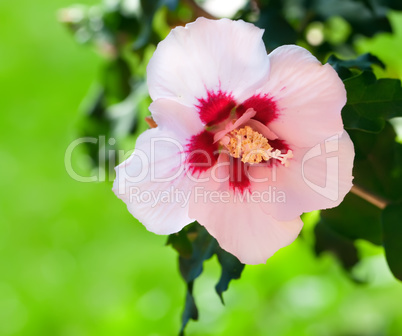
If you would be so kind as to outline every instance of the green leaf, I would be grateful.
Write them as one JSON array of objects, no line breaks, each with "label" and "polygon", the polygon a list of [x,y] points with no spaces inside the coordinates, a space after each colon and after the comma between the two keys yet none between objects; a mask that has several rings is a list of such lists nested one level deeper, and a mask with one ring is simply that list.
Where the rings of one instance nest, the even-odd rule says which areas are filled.
[{"label": "green leaf", "polygon": [[325,21],[331,17],[336,16],[340,16],[346,20],[352,27],[355,35],[359,35],[362,34],[366,36],[372,36],[381,31],[391,32],[391,27],[386,15],[386,11],[380,10],[373,11],[371,6],[367,6],[368,1],[344,0],[319,0],[317,1],[312,1],[311,9],[315,12],[317,20]]},{"label": "green leaf", "polygon": [[[354,184],[366,192],[385,202],[389,201],[398,202],[402,200],[402,145],[395,141],[396,134],[389,122],[386,122],[383,130],[379,133],[371,133],[354,130],[349,132],[354,145],[356,154],[353,171],[354,179]],[[383,244],[381,219],[382,215],[382,210],[374,205],[351,193],[349,193],[341,204],[337,208],[321,211],[321,223],[340,235],[351,240],[362,239],[366,240],[378,245]]]},{"label": "green leaf", "polygon": [[106,110],[107,119],[110,120],[110,135],[114,138],[118,140],[124,139],[126,137],[130,134],[134,133],[140,112],[142,102],[149,97],[145,81],[137,81],[133,87],[131,93],[125,100],[116,104],[109,106]]},{"label": "green leaf", "polygon": [[[106,110],[104,105],[105,91],[103,87],[96,85],[94,85],[88,93],[83,102],[83,110],[85,117],[80,123],[80,134],[85,137],[92,137],[96,139],[103,135],[108,135],[110,123],[106,116]],[[96,166],[99,166],[99,146],[84,142],[89,155]]]},{"label": "green leaf", "polygon": [[399,0],[379,0],[381,4],[385,3],[388,7],[392,9],[401,11],[402,9],[402,2]]},{"label": "green leaf", "polygon": [[346,270],[350,270],[359,260],[357,250],[354,244],[353,240],[347,238],[337,233],[333,230],[329,226],[324,224],[323,222],[319,222],[314,228],[315,238],[315,251],[318,256],[325,251],[329,251],[333,253],[341,262],[343,266]]},{"label": "green leaf", "polygon": [[354,59],[348,60],[344,60],[340,59],[334,55],[330,56],[327,62],[335,69],[340,77],[344,80],[350,77],[355,76],[353,70],[366,71],[372,71],[372,66],[375,65],[379,66],[384,69],[385,65],[375,56],[368,53],[360,56]]},{"label": "green leaf", "polygon": [[211,237],[204,227],[195,222],[182,229],[181,233],[170,235],[167,243],[172,245],[179,253],[179,266],[182,277],[186,283],[186,295],[185,306],[182,318],[182,325],[180,335],[184,335],[184,330],[190,319],[194,320],[198,320],[198,311],[193,294],[194,280],[202,273],[204,261],[211,258],[217,249],[218,243],[212,236]]},{"label": "green leaf", "polygon": [[167,243],[167,245],[172,245],[172,246],[179,254],[181,256],[185,258],[191,258],[193,250],[191,242],[188,236],[188,234],[187,230],[181,230],[180,232],[169,235]]},{"label": "green leaf", "polygon": [[374,0],[376,1],[368,0],[358,0],[362,2],[363,2],[373,10],[383,10],[384,12],[384,7],[390,9],[398,10],[402,10],[402,2],[399,0]]},{"label": "green leaf", "polygon": [[156,0],[158,1],[141,0],[141,5],[143,14],[141,18],[141,28],[138,36],[136,40],[133,45],[133,50],[137,50],[145,47],[150,43],[155,43],[155,44],[159,42],[159,38],[156,37],[152,26],[154,18],[156,13],[161,7],[166,6],[172,11],[175,10],[178,4],[178,0]]},{"label": "green leaf", "polygon": [[177,233],[170,235],[167,242],[179,253],[179,266],[182,277],[186,283],[186,295],[185,306],[182,317],[182,325],[180,335],[184,335],[184,330],[189,320],[198,320],[198,311],[193,294],[193,288],[195,279],[200,276],[203,270],[203,263],[215,254],[217,255],[222,271],[220,278],[215,288],[223,303],[222,293],[227,290],[231,279],[239,279],[245,265],[240,262],[236,257],[220,248],[216,240],[209,234],[205,228],[196,222],[194,222]]},{"label": "green leaf", "polygon": [[380,222],[381,210],[370,203],[351,193],[349,193],[338,207],[321,211],[321,224],[331,228],[336,233],[350,240],[364,239],[378,245],[382,244],[381,235],[381,224]]},{"label": "green leaf", "polygon": [[152,33],[152,23],[153,17],[144,17],[142,21],[141,28],[139,34],[132,47],[134,51],[136,51],[140,49],[145,47],[150,41],[150,40]]},{"label": "green leaf", "polygon": [[397,279],[402,280],[402,202],[388,205],[384,210],[381,217],[382,221],[383,239],[384,248],[385,248],[386,259],[391,270],[394,275]]},{"label": "green leaf", "polygon": [[292,44],[296,43],[297,37],[297,33],[285,18],[283,13],[284,9],[283,10],[284,3],[278,0],[272,0],[270,1],[262,1],[260,5],[260,14],[259,18],[255,24],[259,27],[265,29],[263,40],[268,50],[272,50],[282,45],[288,44]]},{"label": "green leaf", "polygon": [[197,308],[193,294],[193,289],[194,281],[190,281],[187,285],[187,289],[185,303],[185,308],[182,315],[182,326],[180,331],[179,336],[184,336],[184,330],[186,326],[190,319],[197,321],[198,319],[198,308]]},{"label": "green leaf", "polygon": [[336,69],[340,67],[350,68],[354,68],[358,69],[362,71],[367,70],[371,70],[373,65],[381,66],[381,68],[385,68],[384,63],[378,58],[370,53],[366,53],[356,58],[348,60],[344,60],[340,59],[334,55],[331,55],[328,60],[328,64],[329,63]]},{"label": "green leaf", "polygon": [[375,75],[371,72],[365,71],[359,75],[345,80],[344,82],[347,93],[347,103],[342,111],[342,116],[344,123],[346,129],[357,129],[369,132],[379,132],[384,128],[386,120],[395,117],[402,116],[402,89],[400,80],[394,79],[376,79]]},{"label": "green leaf", "polygon": [[215,288],[217,293],[224,304],[223,296],[223,292],[227,290],[230,282],[233,279],[239,279],[243,270],[245,265],[240,262],[236,257],[229,253],[224,250],[218,246],[216,253],[222,270],[221,276]]},{"label": "green leaf", "polygon": [[375,7],[373,3],[369,0],[357,0],[360,2],[364,4],[364,6],[365,6],[372,12],[373,12],[375,11]]},{"label": "green leaf", "polygon": [[163,4],[167,6],[169,10],[173,11],[177,8],[179,1],[177,0],[163,0]]},{"label": "green leaf", "polygon": [[205,228],[197,223],[189,228],[187,230],[187,234],[192,245],[192,253],[190,257],[179,256],[179,261],[180,271],[183,278],[186,282],[190,282],[195,280],[202,272],[203,268],[203,262],[208,259],[211,258],[215,251],[217,244],[216,240],[207,232]]},{"label": "green leaf", "polygon": [[396,137],[396,133],[390,123],[386,122],[384,129],[379,133],[371,133],[354,130],[348,132],[354,144],[356,156],[355,156],[353,173],[354,177],[354,183],[367,191],[384,199],[395,201],[401,200],[402,196],[401,192],[402,188],[402,144],[395,141]]},{"label": "green leaf", "polygon": [[114,60],[113,60],[107,64],[104,70],[103,77],[103,83],[105,90],[105,97],[107,105],[115,104],[120,102],[127,98],[131,91],[131,70],[129,65],[126,60],[121,57],[118,57]]}]

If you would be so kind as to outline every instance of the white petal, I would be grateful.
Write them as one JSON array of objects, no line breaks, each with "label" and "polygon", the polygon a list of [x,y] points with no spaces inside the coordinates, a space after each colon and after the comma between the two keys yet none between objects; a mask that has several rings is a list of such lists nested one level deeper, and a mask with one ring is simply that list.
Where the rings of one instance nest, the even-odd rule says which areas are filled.
[{"label": "white petal", "polygon": [[323,65],[309,52],[305,49],[297,46],[283,46],[274,50],[269,56],[271,64],[270,78],[260,91],[273,97],[279,111],[279,116],[269,124],[271,130],[288,143],[301,147],[311,146],[335,134],[341,134],[343,130],[343,125],[340,113],[346,102],[346,93],[343,83],[333,68],[328,64]]},{"label": "white petal", "polygon": [[135,150],[131,157],[116,168],[116,177],[113,187],[115,194],[125,202],[131,214],[141,222],[149,231],[159,234],[169,234],[179,231],[186,225],[194,221],[188,215],[188,204],[186,200],[191,190],[191,182],[184,173],[184,148],[182,143],[176,139],[174,134],[162,130],[158,127],[147,131],[140,135],[137,141]]},{"label": "white petal", "polygon": [[173,99],[188,106],[197,105],[198,99],[207,97],[208,91],[232,93],[233,97],[241,99],[248,97],[262,84],[262,80],[267,78],[269,70],[269,63],[262,37],[263,31],[251,24],[240,21],[234,21],[226,19],[216,20],[210,20],[203,18],[198,18],[195,22],[188,24],[184,27],[176,27],[158,46],[147,67],[149,92],[152,99],[166,98]]}]

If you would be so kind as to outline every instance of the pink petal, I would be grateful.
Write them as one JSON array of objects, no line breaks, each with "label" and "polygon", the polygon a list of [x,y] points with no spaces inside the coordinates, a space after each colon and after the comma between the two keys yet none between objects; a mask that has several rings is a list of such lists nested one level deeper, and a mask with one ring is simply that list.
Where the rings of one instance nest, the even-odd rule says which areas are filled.
[{"label": "pink petal", "polygon": [[244,124],[251,121],[250,119],[255,116],[256,112],[251,108],[250,108],[239,118],[234,122],[236,123],[229,122],[223,130],[216,133],[215,132],[214,138],[214,142],[216,142],[220,140],[228,133],[236,129],[237,128],[239,128]]},{"label": "pink petal", "polygon": [[237,198],[240,194],[231,192],[219,192],[219,184],[217,184],[214,191],[213,183],[209,183],[209,188],[206,184],[201,187],[197,186],[200,190],[195,191],[190,203],[190,210],[189,215],[197,219],[200,224],[205,226],[209,233],[216,238],[220,246],[227,251],[233,254],[242,262],[248,264],[256,264],[263,263],[278,250],[294,241],[301,229],[303,224],[299,217],[285,222],[280,222],[263,212],[259,203],[246,200],[243,202]]},{"label": "pink petal", "polygon": [[184,163],[185,159],[184,146],[171,132],[163,131],[158,127],[141,134],[137,140],[136,148],[131,157],[116,168],[116,177],[113,187],[115,194],[125,202],[130,213],[142,223],[149,231],[159,234],[169,234],[180,231],[184,226],[194,221],[188,215],[188,198],[190,194],[192,183],[187,177],[184,170]]},{"label": "pink petal", "polygon": [[[266,138],[270,140],[274,140],[278,139],[278,136],[273,132],[266,126],[262,123],[256,120],[250,120],[244,125],[250,126],[254,131],[258,132],[264,136]],[[271,145],[271,141],[270,142]]]},{"label": "pink petal", "polygon": [[346,93],[343,83],[335,71],[329,64],[323,65],[309,52],[303,48],[296,46],[283,46],[274,50],[269,56],[271,64],[271,70],[269,79],[260,91],[270,96],[274,100],[278,115],[268,124],[271,130],[290,144],[300,147],[308,147],[320,142],[333,135],[342,133],[343,127],[340,113],[346,101]]},{"label": "pink petal", "polygon": [[211,20],[200,18],[193,23],[188,24],[184,27],[175,27],[164,41],[160,42],[147,68],[149,91],[152,99],[167,98],[175,100],[189,106],[197,106],[200,99],[207,99],[208,93],[220,91],[231,95],[237,100],[243,100],[252,95],[267,77],[269,70],[269,63],[262,37],[263,31],[251,24],[240,21],[232,21],[227,19]]},{"label": "pink petal", "polygon": [[[351,189],[353,180],[352,171],[354,155],[354,146],[347,133],[343,132],[340,138],[336,136],[322,143],[310,148],[292,148],[294,156],[290,161],[289,167],[285,167],[281,164],[273,165],[270,169],[262,166],[251,168],[250,173],[252,186],[252,190],[260,192],[270,193],[271,200],[262,204],[264,211],[278,220],[290,220],[304,212],[335,207],[340,204],[344,197]],[[262,181],[265,177],[266,181]]]},{"label": "pink petal", "polygon": [[204,126],[199,117],[198,113],[195,108],[182,105],[173,100],[165,99],[159,99],[150,104],[149,108],[155,121],[160,129],[174,133],[176,138],[183,142],[183,143],[189,139],[195,134],[197,134],[203,130]]}]

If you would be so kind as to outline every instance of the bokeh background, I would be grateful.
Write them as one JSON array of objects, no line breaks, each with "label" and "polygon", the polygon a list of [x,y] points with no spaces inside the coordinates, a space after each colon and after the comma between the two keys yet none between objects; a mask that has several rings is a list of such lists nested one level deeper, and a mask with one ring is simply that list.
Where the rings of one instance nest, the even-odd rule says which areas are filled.
[{"label": "bokeh background", "polygon": [[[82,110],[83,98],[100,77],[105,61],[93,47],[79,45],[65,26],[58,21],[58,10],[74,3],[68,0],[0,0],[0,222],[0,335],[47,336],[176,335],[179,329],[186,287],[179,276],[176,251],[165,245],[167,237],[151,234],[127,212],[124,204],[112,194],[110,181],[85,183],[74,180],[66,171],[64,157],[68,145],[80,136],[79,130],[84,116]],[[200,312],[200,321],[189,323],[187,335],[245,335],[301,336],[352,335],[359,336],[402,335],[402,284],[393,278],[385,261],[382,249],[365,241],[356,241],[362,261],[348,274],[331,254],[324,254],[317,258],[313,250],[313,228],[318,214],[305,215],[306,226],[301,237],[293,245],[281,250],[264,265],[246,267],[240,281],[232,281],[223,306],[213,289],[220,270],[215,259],[206,262],[205,271],[196,283],[195,294]],[[371,38],[359,38],[354,42],[357,53],[371,52],[381,58],[388,67],[387,72],[377,69],[377,73],[396,78],[402,78],[402,14],[395,12],[389,14],[393,27],[393,33],[380,33]],[[73,168],[89,177],[94,170],[84,147],[78,147],[73,156]],[[96,0],[79,0],[85,4],[96,4]],[[128,146],[134,147],[134,139],[130,139]]]}]

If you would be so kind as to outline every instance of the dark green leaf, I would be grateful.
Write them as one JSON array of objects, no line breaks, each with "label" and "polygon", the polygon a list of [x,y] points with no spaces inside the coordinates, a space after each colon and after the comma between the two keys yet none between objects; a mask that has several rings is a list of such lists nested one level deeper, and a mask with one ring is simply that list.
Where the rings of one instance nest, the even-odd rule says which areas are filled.
[{"label": "dark green leaf", "polygon": [[402,281],[402,202],[389,205],[383,210],[382,217],[383,242],[387,261],[390,268],[395,277]]},{"label": "dark green leaf", "polygon": [[[354,72],[350,70],[346,67],[342,66],[338,66],[335,64],[333,66],[335,70],[338,74],[338,75],[343,81],[348,78],[352,77],[356,74]],[[330,62],[330,59],[327,61],[332,65]]]},{"label": "dark green leaf", "polygon": [[319,222],[315,227],[314,231],[315,233],[315,251],[317,255],[319,255],[324,252],[329,251],[333,253],[341,262],[343,266],[346,270],[350,270],[359,260],[357,250],[354,244],[353,240],[344,237],[332,230],[329,226]]},{"label": "dark green leaf", "polygon": [[[349,133],[354,144],[356,153],[353,170],[354,180],[354,184],[358,186],[366,192],[375,196],[380,199],[387,200],[387,199],[396,200],[400,199],[402,195],[400,191],[402,187],[402,167],[401,163],[402,149],[400,144],[395,142],[395,132],[390,124],[387,121],[383,130],[379,133],[370,133],[354,130]],[[381,233],[381,210],[377,207],[357,196],[351,193],[349,193],[337,208],[321,211],[322,223],[330,227],[339,234],[352,240],[359,239],[364,239],[378,245],[382,244]]]},{"label": "dark green leaf", "polygon": [[172,245],[172,246],[179,254],[179,256],[181,256],[185,258],[191,258],[193,250],[192,248],[192,244],[188,237],[187,232],[186,230],[181,230],[180,232],[173,234],[171,234],[168,238],[167,245]]},{"label": "dark green leaf", "polygon": [[218,246],[216,253],[222,270],[221,276],[215,288],[217,293],[224,304],[223,296],[223,292],[227,290],[230,282],[233,279],[239,279],[243,270],[245,265],[240,262],[236,257],[222,249]]},{"label": "dark green leaf", "polygon": [[109,137],[110,122],[106,116],[105,99],[105,91],[103,87],[97,85],[92,88],[85,99],[84,98],[83,111],[86,117],[81,120],[79,125],[81,136],[88,137],[96,139],[96,143],[85,142],[84,144],[88,153],[92,160],[94,165],[98,166],[106,163],[101,160],[107,160],[108,158],[104,158],[99,152],[104,151],[110,154],[109,149],[115,149],[104,139],[104,147],[102,147],[101,138],[103,136]]},{"label": "dark green leaf", "polygon": [[137,50],[142,48],[151,43],[155,43],[155,44],[159,42],[159,38],[154,38],[154,33],[152,25],[155,14],[162,6],[167,6],[169,10],[175,10],[178,4],[178,0],[157,0],[153,1],[145,0],[141,0],[141,5],[143,14],[141,18],[141,28],[137,38],[133,45],[133,50]]},{"label": "dark green leaf", "polygon": [[202,272],[203,268],[203,262],[208,259],[211,258],[215,251],[217,244],[216,240],[211,236],[209,234],[204,227],[196,223],[189,227],[186,231],[192,246],[192,255],[189,257],[179,256],[179,263],[181,274],[183,278],[186,282],[190,282],[195,280]]},{"label": "dark green leaf", "polygon": [[372,1],[366,0],[360,0],[362,1],[369,2],[373,3],[373,7],[377,8],[379,10],[384,10],[384,6],[386,8],[397,10],[402,10],[402,1],[398,0],[376,0]]},{"label": "dark green leaf", "polygon": [[338,67],[355,68],[363,71],[366,70],[371,70],[373,65],[380,66],[382,68],[386,68],[383,62],[375,56],[369,53],[366,53],[354,59],[348,60],[344,60],[340,59],[334,55],[331,55],[328,61],[336,70]]},{"label": "dark green leaf", "polygon": [[[138,17],[138,13],[126,14],[121,13],[121,18],[119,23],[118,30],[119,32],[123,32],[129,36],[134,37],[138,35],[141,28],[140,25],[140,21]],[[115,36],[118,38],[119,36],[120,35]]]},{"label": "dark green leaf", "polygon": [[146,17],[141,21],[143,21],[141,25],[141,29],[138,36],[133,45],[133,50],[137,50],[142,48],[146,46],[149,42],[152,34],[152,23],[153,17]]},{"label": "dark green leaf", "polygon": [[182,277],[186,283],[186,293],[185,308],[182,317],[182,325],[180,335],[184,335],[184,330],[190,319],[196,320],[198,317],[198,312],[193,295],[193,290],[194,280],[202,273],[204,261],[212,257],[216,250],[218,245],[217,241],[211,236],[209,234],[204,227],[196,222],[182,229],[182,232],[177,235],[172,235],[169,237],[168,244],[171,244],[180,253],[179,258],[179,266]]},{"label": "dark green leaf", "polygon": [[268,50],[272,50],[282,45],[289,44],[294,44],[297,39],[297,34],[290,25],[277,10],[273,9],[274,10],[266,10],[260,14],[260,18],[256,25],[266,30],[265,31],[263,36],[263,40]]},{"label": "dark green leaf", "polygon": [[182,326],[179,334],[180,336],[184,336],[184,330],[187,324],[190,320],[190,319],[194,320],[198,320],[198,308],[197,308],[193,294],[193,287],[194,281],[190,281],[187,285],[187,289],[185,303],[185,308],[182,315]]},{"label": "dark green leaf", "polygon": [[131,70],[129,65],[123,58],[119,57],[107,64],[104,71],[103,83],[105,88],[105,96],[107,105],[110,105],[118,103],[125,99],[130,94],[131,90]]},{"label": "dark green leaf", "polygon": [[179,1],[177,0],[163,0],[163,4],[167,6],[169,10],[174,11],[177,7]]},{"label": "dark green leaf", "polygon": [[120,140],[124,138],[133,133],[137,124],[139,113],[140,115],[141,103],[148,98],[148,94],[146,84],[144,81],[140,81],[134,84],[129,96],[123,101],[108,107],[106,110],[107,117],[111,124],[110,129],[110,135],[116,139]]},{"label": "dark green leaf", "polygon": [[[88,116],[96,118],[104,118],[105,116],[104,112],[105,110],[103,104],[105,96],[105,91],[103,87],[96,87],[95,90],[91,90],[88,94],[84,101],[88,101],[87,102],[85,110],[85,114]],[[91,91],[96,91],[94,92]]]},{"label": "dark green leaf", "polygon": [[355,147],[355,157],[353,173],[355,178],[354,183],[370,193],[389,200],[397,201],[402,198],[402,144],[395,142],[396,134],[392,126],[387,121],[384,128],[380,133],[371,133],[354,130],[349,132]]},{"label": "dark green leaf", "polygon": [[364,4],[364,6],[365,6],[372,12],[373,12],[375,11],[375,7],[373,3],[369,0],[357,0]]},{"label": "dark green leaf", "polygon": [[104,27],[110,35],[116,35],[116,34],[119,30],[121,23],[123,17],[120,11],[119,6],[114,6],[110,8],[106,7],[103,12],[102,19]]},{"label": "dark green leaf", "polygon": [[380,10],[373,11],[371,6],[367,6],[367,1],[343,0],[319,0],[312,2],[312,9],[316,14],[316,20],[325,21],[331,17],[335,16],[339,16],[345,19],[352,26],[354,34],[362,34],[366,36],[372,36],[380,31],[391,32],[391,27],[386,15],[386,11]]},{"label": "dark green leaf", "polygon": [[151,1],[147,0],[140,0],[141,6],[143,13],[144,16],[148,16],[149,17],[154,15],[157,10],[162,4],[163,1],[159,0],[155,0]]},{"label": "dark green leaf", "polygon": [[373,73],[365,71],[359,75],[345,80],[344,82],[347,93],[347,103],[342,112],[343,121],[346,129],[358,129],[370,132],[379,132],[383,129],[386,120],[395,117],[402,116],[402,91],[401,82],[396,79],[377,79]]},{"label": "dark green leaf", "polygon": [[354,75],[354,72],[351,70],[367,71],[371,71],[373,65],[377,65],[384,69],[385,66],[378,58],[368,53],[358,57],[354,59],[348,60],[344,60],[340,59],[334,55],[331,55],[328,60],[328,62],[337,72],[340,77],[344,80]]},{"label": "dark green leaf", "polygon": [[297,38],[297,34],[293,28],[288,22],[285,18],[283,12],[283,3],[278,0],[273,0],[271,1],[262,1],[260,5],[260,15],[258,20],[255,24],[259,27],[265,29],[263,37],[264,42],[268,50],[272,50],[271,51],[279,46],[286,44],[292,44],[296,43]]},{"label": "dark green leaf", "polygon": [[367,240],[375,244],[380,245],[382,241],[381,238],[381,226],[380,222],[381,210],[370,203],[351,193],[349,193],[338,207],[331,209],[321,211],[321,223],[331,229],[338,234],[350,240],[363,239]]},{"label": "dark green leaf", "polygon": [[186,227],[178,233],[170,235],[167,243],[177,250],[179,254],[179,266],[182,277],[186,283],[186,293],[185,308],[182,317],[182,326],[180,335],[184,335],[184,330],[190,319],[196,320],[198,317],[198,312],[193,295],[193,288],[195,279],[202,273],[204,261],[211,258],[216,253],[221,266],[222,274],[215,288],[223,303],[222,293],[227,290],[231,280],[240,278],[245,265],[240,262],[236,257],[220,248],[216,240],[208,233],[204,227],[195,222]]}]

